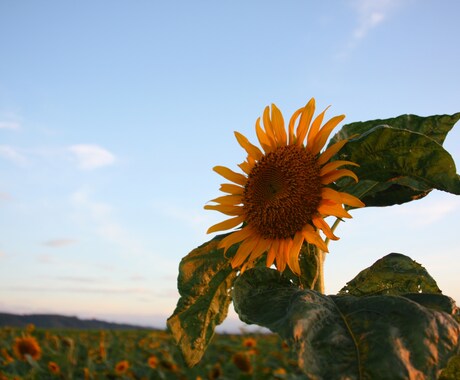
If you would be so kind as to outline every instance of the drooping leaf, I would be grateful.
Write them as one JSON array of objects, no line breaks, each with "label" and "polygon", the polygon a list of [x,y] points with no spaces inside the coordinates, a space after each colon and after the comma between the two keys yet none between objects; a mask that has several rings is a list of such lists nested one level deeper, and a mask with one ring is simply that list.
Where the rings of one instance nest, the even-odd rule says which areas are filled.
[{"label": "drooping leaf", "polygon": [[455,194],[460,194],[460,178],[456,171],[455,163],[449,153],[436,141],[424,135],[414,132],[386,126],[377,126],[356,138],[349,141],[338,154],[336,158],[352,161],[361,165],[353,169],[363,184],[356,184],[348,179],[336,182],[339,190],[360,197],[367,206],[387,206],[395,204],[399,204],[423,197],[433,189],[443,190]]},{"label": "drooping leaf", "polygon": [[[295,343],[298,351],[299,364],[308,379],[326,379],[330,380],[393,379],[436,379],[441,369],[445,367],[450,357],[459,352],[460,326],[449,313],[432,309],[405,297],[388,295],[356,297],[352,296],[326,296],[312,290],[300,290],[278,272],[265,268],[255,268],[246,272],[236,280],[233,294],[235,309],[243,321],[264,326]],[[442,304],[448,297],[438,294],[429,294],[439,300],[433,302]]]},{"label": "drooping leaf", "polygon": [[229,258],[233,256],[237,248],[236,244],[228,250],[225,258],[223,250],[217,248],[218,242],[227,235],[219,235],[210,241],[193,250],[181,260],[179,267],[178,286],[180,298],[173,314],[167,321],[167,325],[174,339],[179,346],[188,366],[193,366],[199,362],[211,340],[214,334],[215,327],[223,322],[227,315],[229,306],[231,302],[231,296],[230,292],[237,273],[230,265]]},{"label": "drooping leaf", "polygon": [[356,135],[360,135],[367,132],[377,126],[387,125],[394,128],[412,131],[422,134],[434,140],[442,145],[445,139],[447,134],[453,127],[460,118],[460,112],[450,115],[436,115],[425,117],[409,114],[399,116],[394,118],[373,120],[362,122],[355,122],[344,125],[340,131],[332,138],[329,145],[346,138]]},{"label": "drooping leaf", "polygon": [[[418,147],[410,139],[406,139],[407,144],[396,142],[399,147],[399,152],[387,151],[384,157],[375,151],[383,147],[378,138],[367,140],[366,148],[361,146],[360,137],[376,132],[382,127],[417,133],[425,136],[429,139],[442,145],[448,133],[460,118],[460,113],[449,115],[436,115],[425,117],[414,115],[402,115],[394,118],[373,120],[347,124],[331,139],[329,146],[340,140],[359,136],[353,147],[348,144],[336,155],[335,159],[357,159],[369,164],[366,168],[352,169],[359,172],[360,183],[356,184],[348,179],[338,181],[339,191],[344,191],[359,197],[368,206],[387,206],[403,203],[422,198],[433,189],[445,190],[457,194],[460,190],[459,179],[454,168],[447,168],[450,172],[442,178],[434,178],[434,183],[441,182],[438,186],[433,184],[433,179],[427,180],[423,177],[419,177],[417,171],[411,175],[414,165],[406,165],[410,160],[413,164],[419,159],[420,153],[426,153],[425,158],[420,161],[427,169],[431,164],[429,160],[430,147],[423,144]],[[444,159],[453,163],[448,153],[436,148]],[[378,174],[387,173],[386,179],[382,179],[381,174],[377,179],[372,176],[375,167]],[[436,153],[435,170],[438,170],[442,161]],[[450,184],[446,189],[445,182],[448,177]],[[386,139],[386,143],[391,142],[392,138]],[[369,176],[361,176],[364,171]],[[351,149],[355,154],[351,155],[349,151]],[[373,148],[371,144],[379,144]]]},{"label": "drooping leaf", "polygon": [[372,295],[402,295],[406,293],[433,293],[440,294],[441,290],[438,287],[436,282],[422,265],[413,260],[409,257],[398,253],[391,253],[376,261],[372,266],[363,270],[345,286],[339,291],[339,295],[367,296]]}]

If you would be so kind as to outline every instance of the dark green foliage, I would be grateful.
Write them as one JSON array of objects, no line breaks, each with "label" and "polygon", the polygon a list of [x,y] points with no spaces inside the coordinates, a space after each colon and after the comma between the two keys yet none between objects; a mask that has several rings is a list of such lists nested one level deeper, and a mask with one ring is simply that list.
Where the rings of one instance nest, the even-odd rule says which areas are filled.
[{"label": "dark green foliage", "polygon": [[234,298],[235,309],[243,321],[264,326],[297,344],[299,365],[309,379],[395,379],[435,379],[440,370],[446,366],[450,357],[459,351],[460,326],[445,306],[454,302],[449,298],[440,294],[429,294],[430,299],[411,297],[388,295],[366,296],[327,296],[311,290],[300,290],[275,270],[264,268],[257,268],[246,272],[235,281]]}]

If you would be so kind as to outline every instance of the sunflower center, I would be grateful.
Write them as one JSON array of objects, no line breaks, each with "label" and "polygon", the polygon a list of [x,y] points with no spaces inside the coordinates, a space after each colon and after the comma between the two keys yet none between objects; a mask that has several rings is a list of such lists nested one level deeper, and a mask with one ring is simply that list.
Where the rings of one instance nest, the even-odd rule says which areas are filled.
[{"label": "sunflower center", "polygon": [[264,156],[254,167],[248,177],[243,196],[243,207],[246,220],[249,225],[256,229],[263,238],[270,239],[283,239],[292,238],[296,232],[301,231],[307,223],[311,223],[313,217],[316,213],[321,197],[321,191],[320,168],[315,157],[304,148],[296,145],[289,145],[280,147]]}]

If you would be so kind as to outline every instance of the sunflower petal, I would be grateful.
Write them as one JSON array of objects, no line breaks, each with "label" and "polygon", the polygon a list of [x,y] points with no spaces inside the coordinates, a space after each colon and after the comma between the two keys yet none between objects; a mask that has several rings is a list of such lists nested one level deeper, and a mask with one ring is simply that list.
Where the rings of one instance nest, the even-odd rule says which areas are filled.
[{"label": "sunflower petal", "polygon": [[277,268],[282,273],[285,269],[287,264],[286,260],[287,254],[286,256],[285,252],[287,248],[286,240],[282,239],[284,240],[279,240],[278,251],[277,249],[276,256],[276,262],[275,264]]},{"label": "sunflower petal", "polygon": [[298,258],[304,239],[303,235],[299,232],[300,233],[296,233],[294,237],[292,246],[290,250],[288,261],[288,265],[292,272],[300,276],[301,272]]},{"label": "sunflower petal", "polygon": [[285,128],[284,123],[284,119],[281,112],[280,111],[276,106],[275,104],[272,104],[271,111],[272,125],[275,136],[277,143],[278,146],[283,146],[287,145],[287,137]]},{"label": "sunflower petal", "polygon": [[261,238],[258,243],[254,248],[248,259],[249,262],[253,262],[257,259],[269,249],[270,245],[269,241],[266,239]]},{"label": "sunflower petal", "polygon": [[240,266],[244,263],[258,243],[259,239],[255,238],[251,239],[247,239],[242,242],[231,262],[232,268],[235,268]]},{"label": "sunflower petal", "polygon": [[313,145],[311,147],[311,151],[314,155],[320,152],[324,146],[329,136],[332,131],[345,117],[345,115],[340,115],[332,118],[323,126],[316,136],[313,141]]},{"label": "sunflower petal", "polygon": [[339,141],[328,148],[319,156],[318,160],[318,164],[321,166],[324,164],[338,152],[339,152],[342,147],[348,142],[348,138],[343,140]]},{"label": "sunflower petal", "polygon": [[213,210],[218,211],[226,215],[233,216],[242,215],[242,206],[224,205],[206,205],[205,204],[204,209],[209,210]]},{"label": "sunflower petal", "polygon": [[218,248],[223,248],[225,253],[231,246],[235,244],[240,242],[254,234],[253,233],[253,232],[249,227],[245,227],[240,230],[234,232],[228,235],[224,238],[222,239],[218,245]]},{"label": "sunflower petal", "polygon": [[311,147],[319,131],[325,115],[329,107],[328,107],[320,113],[315,119],[312,123],[307,139],[307,144],[306,144],[310,149],[311,151]]},{"label": "sunflower petal", "polygon": [[260,144],[263,149],[266,153],[272,151],[273,147],[273,146],[270,140],[265,132],[260,125],[260,116],[256,121],[256,134],[258,138]]},{"label": "sunflower petal", "polygon": [[273,264],[275,260],[277,253],[279,249],[279,240],[273,240],[268,252],[267,256],[266,265],[267,267],[271,267]]},{"label": "sunflower petal", "polygon": [[339,192],[327,187],[324,187],[321,191],[323,200],[324,199],[328,199],[333,201],[337,203],[344,204],[354,207],[363,207],[365,206],[363,202],[362,202],[356,197],[347,193],[341,192]]},{"label": "sunflower petal", "polygon": [[315,226],[316,227],[321,230],[322,230],[326,237],[332,240],[339,240],[339,236],[338,238],[332,231],[329,225],[325,222],[323,218],[318,216],[313,218],[312,221]]},{"label": "sunflower petal", "polygon": [[221,184],[219,191],[220,189],[220,191],[234,195],[242,195],[244,191],[244,188],[240,186],[234,184],[230,184],[224,183],[226,184]]},{"label": "sunflower petal", "polygon": [[302,145],[304,141],[310,126],[311,121],[315,110],[315,99],[311,98],[310,100],[304,108],[302,112],[297,130],[297,144]]},{"label": "sunflower petal", "polygon": [[337,160],[328,163],[321,168],[320,171],[320,176],[323,176],[329,173],[342,166],[347,165],[355,166],[359,166],[359,165],[353,162],[341,160]]},{"label": "sunflower petal", "polygon": [[212,202],[219,203],[223,205],[236,205],[241,204],[242,200],[242,196],[240,195],[225,195],[214,199],[209,202]]},{"label": "sunflower petal", "polygon": [[236,131],[234,133],[238,142],[241,146],[250,156],[254,157],[254,159],[259,160],[263,155],[259,148],[251,143],[249,141],[245,136],[240,133]]},{"label": "sunflower petal", "polygon": [[244,222],[244,216],[239,216],[232,218],[216,224],[210,227],[207,232],[208,234],[211,233],[219,231],[227,230],[235,227]]},{"label": "sunflower petal", "polygon": [[272,124],[270,117],[270,109],[267,105],[264,110],[263,115],[263,124],[265,128],[266,134],[270,141],[272,147],[276,147],[279,145],[277,145],[275,136]]},{"label": "sunflower petal", "polygon": [[247,181],[247,176],[246,178],[243,174],[237,173],[233,171],[232,170],[222,166],[214,166],[213,170],[228,180],[243,186],[245,185]]},{"label": "sunflower petal", "polygon": [[289,144],[294,144],[296,140],[296,137],[294,131],[295,123],[297,119],[303,110],[305,108],[299,108],[299,109],[295,111],[290,120],[288,130],[289,128]]},{"label": "sunflower petal", "polygon": [[325,185],[329,184],[336,181],[338,179],[344,177],[351,177],[357,182],[358,182],[358,178],[355,173],[350,170],[346,169],[340,169],[331,172],[321,177],[321,183]]},{"label": "sunflower petal", "polygon": [[321,215],[328,216],[334,216],[340,218],[350,218],[352,217],[340,204],[333,202],[325,200],[322,200],[319,205],[318,207],[318,211]]},{"label": "sunflower petal", "polygon": [[320,249],[325,252],[328,252],[328,248],[326,244],[320,236],[318,232],[314,230],[314,228],[310,225],[306,225],[302,231],[301,233],[307,242],[316,246]]}]

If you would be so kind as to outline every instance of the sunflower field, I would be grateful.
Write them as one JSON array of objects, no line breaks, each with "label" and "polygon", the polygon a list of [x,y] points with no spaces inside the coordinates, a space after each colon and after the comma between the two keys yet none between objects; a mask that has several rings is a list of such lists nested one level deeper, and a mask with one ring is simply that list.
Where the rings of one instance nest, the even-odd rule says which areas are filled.
[{"label": "sunflower field", "polygon": [[276,334],[246,333],[241,335],[216,334],[199,365],[191,368],[186,366],[179,350],[169,334],[165,331],[139,330],[90,330],[40,329],[30,325],[25,328],[0,327],[0,380],[41,379],[184,379],[298,379],[303,378],[302,373],[298,368],[296,357],[289,347]]}]

